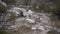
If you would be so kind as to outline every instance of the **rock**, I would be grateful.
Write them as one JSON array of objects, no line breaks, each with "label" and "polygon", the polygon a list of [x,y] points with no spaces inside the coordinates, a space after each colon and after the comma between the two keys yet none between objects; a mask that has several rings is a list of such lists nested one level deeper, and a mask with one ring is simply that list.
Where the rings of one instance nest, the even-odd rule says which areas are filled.
[{"label": "rock", "polygon": [[44,26],[41,26],[37,29],[44,31],[45,30]]},{"label": "rock", "polygon": [[[34,31],[36,30],[36,34],[38,32],[39,29],[39,34],[40,34],[40,29],[42,33],[41,34],[44,34],[47,33],[50,29],[46,29],[46,28],[49,28],[47,26],[45,27],[44,25],[46,25],[47,23],[44,23],[49,20],[46,20],[47,17],[46,17],[46,15],[42,13],[42,14],[41,13],[38,13],[36,14],[36,13],[31,12],[31,10],[26,11],[26,9],[23,9],[23,8],[22,9],[24,13],[23,13],[24,16],[27,16],[22,18],[19,18],[14,21],[17,21],[17,22],[15,22],[17,26],[17,25],[20,26],[22,29],[25,29],[23,31],[27,29],[30,29]],[[31,17],[28,16],[30,15]],[[18,21],[20,21],[18,22]],[[25,11],[25,12],[24,11]],[[35,33],[34,33],[35,34]]]},{"label": "rock", "polygon": [[40,18],[40,20],[43,20],[43,18]]},{"label": "rock", "polygon": [[60,28],[57,28],[57,32],[60,32]]},{"label": "rock", "polygon": [[33,11],[29,10],[28,9],[27,16],[28,17],[32,16],[32,13],[35,13]]},{"label": "rock", "polygon": [[24,21],[25,18],[19,18],[14,21]]},{"label": "rock", "polygon": [[1,28],[2,28],[1,24],[0,27]]},{"label": "rock", "polygon": [[22,8],[16,7],[14,7],[6,11],[13,13],[14,14],[16,15],[14,16],[18,16],[23,14],[23,12]]},{"label": "rock", "polygon": [[5,28],[12,29],[17,29],[17,27],[13,25]]},{"label": "rock", "polygon": [[32,12],[34,11],[28,10],[28,13],[32,13],[31,14],[35,12]]},{"label": "rock", "polygon": [[31,26],[31,30],[36,30],[38,28],[32,27]]},{"label": "rock", "polygon": [[39,18],[39,16],[38,15],[34,15],[35,18]]},{"label": "rock", "polygon": [[35,20],[28,18],[27,17],[26,22],[32,23],[35,23]]},{"label": "rock", "polygon": [[26,29],[30,29],[30,27],[25,25],[22,25],[21,28]]}]

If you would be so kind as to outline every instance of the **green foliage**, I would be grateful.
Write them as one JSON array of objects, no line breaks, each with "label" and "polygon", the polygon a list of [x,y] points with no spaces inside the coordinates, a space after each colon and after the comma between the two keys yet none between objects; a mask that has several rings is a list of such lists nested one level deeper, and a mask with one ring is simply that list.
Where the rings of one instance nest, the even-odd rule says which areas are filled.
[{"label": "green foliage", "polygon": [[[51,12],[49,11],[55,11],[56,9],[56,5],[52,3],[53,4],[45,3],[38,3],[36,4],[35,4],[31,7],[33,7],[33,10],[37,10],[38,11],[43,10],[45,12],[49,12],[47,11]],[[37,7],[37,8],[36,9],[36,7]]]},{"label": "green foliage", "polygon": [[7,7],[6,7],[0,3],[0,13],[5,13],[7,9]]},{"label": "green foliage", "polygon": [[20,5],[25,5],[25,0],[20,0]]},{"label": "green foliage", "polygon": [[0,34],[6,34],[6,32],[4,31],[0,31]]},{"label": "green foliage", "polygon": [[0,34],[8,34],[5,30],[4,28],[0,28]]},{"label": "green foliage", "polygon": [[13,4],[17,1],[15,0],[1,0],[4,2],[8,5]]}]

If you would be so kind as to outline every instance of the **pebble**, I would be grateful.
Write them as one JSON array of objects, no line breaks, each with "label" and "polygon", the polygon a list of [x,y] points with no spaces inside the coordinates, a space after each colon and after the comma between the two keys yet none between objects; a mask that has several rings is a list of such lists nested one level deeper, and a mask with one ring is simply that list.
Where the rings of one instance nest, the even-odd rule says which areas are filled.
[{"label": "pebble", "polygon": [[35,23],[35,20],[34,20],[27,18],[26,21],[30,23]]},{"label": "pebble", "polygon": [[36,30],[38,28],[32,27],[31,30]]},{"label": "pebble", "polygon": [[43,31],[44,30],[45,30],[43,26],[40,26],[38,29]]}]

